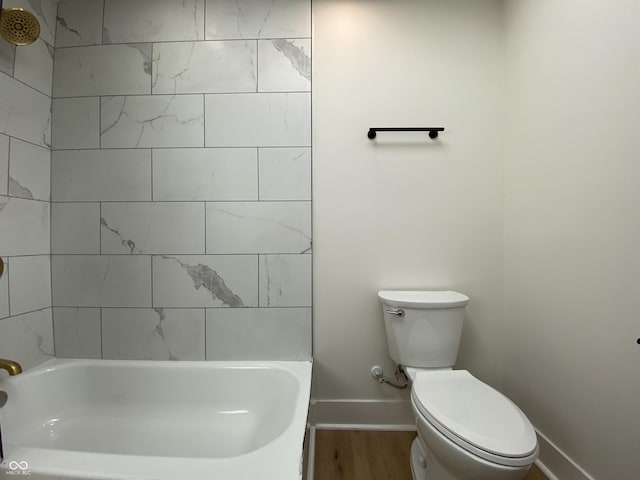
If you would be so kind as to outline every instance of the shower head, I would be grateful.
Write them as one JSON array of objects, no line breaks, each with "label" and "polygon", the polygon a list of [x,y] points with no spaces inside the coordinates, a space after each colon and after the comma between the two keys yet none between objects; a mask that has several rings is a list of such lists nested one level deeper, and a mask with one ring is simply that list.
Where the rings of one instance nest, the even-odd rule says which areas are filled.
[{"label": "shower head", "polygon": [[9,8],[0,10],[0,36],[10,43],[19,46],[29,45],[34,42],[38,37],[40,33],[40,25],[36,17],[31,13],[20,8]]}]

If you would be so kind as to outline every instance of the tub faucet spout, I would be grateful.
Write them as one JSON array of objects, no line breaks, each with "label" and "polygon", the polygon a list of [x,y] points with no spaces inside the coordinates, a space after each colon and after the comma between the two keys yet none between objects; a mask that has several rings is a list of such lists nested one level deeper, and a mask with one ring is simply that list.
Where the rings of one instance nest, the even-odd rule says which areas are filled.
[{"label": "tub faucet spout", "polygon": [[18,362],[6,359],[0,359],[0,369],[6,370],[10,376],[14,376],[19,374],[23,371],[21,366]]}]

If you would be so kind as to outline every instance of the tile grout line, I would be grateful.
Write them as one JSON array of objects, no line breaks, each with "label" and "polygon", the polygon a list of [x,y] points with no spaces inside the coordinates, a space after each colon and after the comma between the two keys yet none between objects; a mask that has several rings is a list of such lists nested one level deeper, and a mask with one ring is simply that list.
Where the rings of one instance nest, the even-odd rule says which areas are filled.
[{"label": "tile grout line", "polygon": [[60,6],[56,5],[56,17],[52,50],[51,81],[50,108],[50,136],[49,157],[49,253],[49,266],[50,280],[49,291],[51,303],[51,320],[53,351],[53,357],[57,356],[55,311],[53,294],[54,280],[54,268],[53,261],[54,247],[53,222],[54,218],[53,189],[53,158],[54,136],[54,98],[55,76],[56,54],[57,50],[55,46],[57,34],[57,20]]},{"label": "tile grout line", "polygon": [[9,318],[12,316],[11,313],[11,294],[10,281],[11,257],[4,257],[6,258],[4,275],[8,276],[7,277],[7,299],[8,317],[5,318]]},{"label": "tile grout line", "polygon": [[207,41],[207,23],[208,25],[207,18],[207,5],[208,1],[204,0],[203,3],[203,41]]},{"label": "tile grout line", "polygon": [[253,37],[230,37],[210,39],[186,39],[164,40],[129,41],[123,40],[116,42],[80,45],[74,45],[54,47],[61,50],[76,49],[90,47],[102,47],[107,48],[113,46],[151,44],[194,43],[210,43],[214,42],[221,43],[229,43],[233,42],[240,43],[245,43],[251,41],[293,40],[312,40],[311,36],[293,36]]},{"label": "tile grout line", "polygon": [[195,97],[203,95],[206,96],[245,96],[249,95],[270,96],[305,95],[310,95],[311,90],[290,90],[288,91],[280,90],[260,91],[254,90],[249,91],[215,91],[183,92],[159,93],[127,93],[112,95],[107,92],[102,94],[93,93],[88,95],[62,95],[54,97],[56,100],[63,99],[76,99],[102,97],[143,97],[147,98],[176,97]]},{"label": "tile grout line", "polygon": [[103,101],[102,100],[103,96],[99,96],[97,97],[98,101],[98,149],[96,150],[102,150],[102,105]]},{"label": "tile grout line", "polygon": [[154,262],[154,255],[150,255],[150,282],[151,308],[155,308],[156,307],[155,303],[154,290],[154,270],[153,266]]},{"label": "tile grout line", "polygon": [[8,137],[7,161],[7,182],[6,187],[7,197],[11,198],[10,186],[11,184],[10,179],[11,181],[11,154],[13,141],[13,137],[9,136]]},{"label": "tile grout line", "polygon": [[[8,314],[10,318],[12,315],[11,300],[10,275],[10,257],[8,256],[4,258],[6,258],[5,271],[4,275],[8,276],[7,277],[7,302]],[[8,136],[7,163],[7,198],[11,198],[9,189],[10,185],[11,171],[11,155],[12,137]]]},{"label": "tile grout line", "polygon": [[102,0],[102,17],[101,28],[102,26],[101,33],[101,45],[105,45],[105,22],[106,2],[108,0]]},{"label": "tile grout line", "polygon": [[[98,227],[97,225],[98,230],[99,250],[99,254],[97,254],[101,256],[103,255],[102,246],[102,225],[103,213],[102,211],[103,203],[101,200],[99,203],[98,201],[99,207],[99,212]],[[75,202],[71,202],[69,203],[73,203]]]},{"label": "tile grout line", "polygon": [[99,311],[100,333],[100,358],[104,360],[104,337],[103,332],[104,328],[103,323],[103,316],[102,307],[99,307]]}]

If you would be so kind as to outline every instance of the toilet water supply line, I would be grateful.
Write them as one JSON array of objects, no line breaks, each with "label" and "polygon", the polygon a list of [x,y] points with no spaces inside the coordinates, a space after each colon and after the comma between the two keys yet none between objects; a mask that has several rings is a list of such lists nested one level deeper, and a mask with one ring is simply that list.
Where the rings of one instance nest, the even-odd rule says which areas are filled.
[{"label": "toilet water supply line", "polygon": [[372,367],[371,372],[372,377],[380,383],[383,383],[397,389],[406,389],[409,384],[409,380],[407,375],[405,371],[401,365],[398,365],[396,369],[394,374],[396,381],[400,381],[403,383],[395,383],[391,381],[384,377],[383,371],[382,367],[376,365]]}]

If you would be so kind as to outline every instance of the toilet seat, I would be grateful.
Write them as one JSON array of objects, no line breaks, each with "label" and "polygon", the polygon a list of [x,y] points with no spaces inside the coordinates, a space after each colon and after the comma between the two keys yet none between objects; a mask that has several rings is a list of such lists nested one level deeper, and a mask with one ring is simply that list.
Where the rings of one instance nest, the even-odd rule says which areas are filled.
[{"label": "toilet seat", "polygon": [[446,370],[444,371],[423,371],[416,374],[413,383],[411,397],[414,405],[423,418],[435,427],[438,431],[460,447],[490,462],[508,466],[522,466],[531,464],[538,454],[538,449],[535,431],[524,413],[505,396],[480,381],[464,370]]}]

